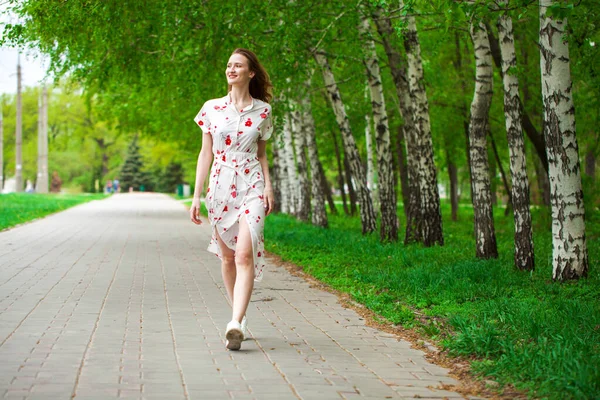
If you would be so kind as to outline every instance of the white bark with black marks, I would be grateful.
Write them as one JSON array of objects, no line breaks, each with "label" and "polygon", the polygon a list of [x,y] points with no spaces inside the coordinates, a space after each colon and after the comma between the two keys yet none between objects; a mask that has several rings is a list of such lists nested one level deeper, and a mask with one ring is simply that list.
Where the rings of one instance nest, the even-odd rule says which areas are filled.
[{"label": "white bark with black marks", "polygon": [[469,138],[470,164],[472,179],[472,200],[474,211],[474,223],[476,246],[476,257],[481,258],[497,258],[498,256],[492,208],[492,199],[490,187],[489,168],[486,137],[489,127],[488,123],[489,111],[491,105],[493,76],[491,52],[486,27],[481,23],[471,23],[470,30],[475,52],[476,70],[476,78],[475,91],[471,107],[471,117],[469,127]]},{"label": "white bark with black marks", "polygon": [[285,168],[287,175],[286,179],[287,183],[287,187],[284,187],[287,193],[288,205],[288,213],[294,215],[297,213],[297,201],[299,194],[298,177],[295,162],[293,140],[294,142],[292,126],[291,113],[286,113],[283,131],[283,155],[280,156],[285,164],[286,168]]},{"label": "white bark with black marks", "polygon": [[[418,190],[411,196],[411,185],[416,186],[417,168],[416,161],[409,150],[415,147],[413,143],[416,137],[416,129],[414,124],[411,105],[412,101],[410,95],[405,61],[398,50],[393,44],[391,39],[396,35],[389,17],[384,16],[385,12],[382,7],[377,7],[372,10],[373,19],[382,41],[396,90],[400,115],[402,116],[403,124],[398,130],[397,141],[406,149],[398,148],[398,159],[402,161],[400,165],[401,185],[404,204],[405,214],[415,217],[410,219],[415,223],[407,223],[406,232],[406,242],[420,241],[416,228],[416,224],[420,215],[417,211],[419,207],[418,203],[419,199]],[[406,150],[406,158],[402,152]],[[415,210],[410,214],[408,210]],[[409,180],[409,176],[414,177]],[[401,164],[406,161],[405,165]]]},{"label": "white bark with black marks", "polygon": [[[306,145],[308,149],[308,154],[311,174],[310,175],[311,190],[313,207],[312,214],[312,221],[313,225],[328,228],[328,219],[325,207],[325,195],[322,183],[324,180],[323,171],[319,157],[317,145],[316,141],[315,124],[312,112],[311,100],[308,93],[301,99],[301,111],[305,135]],[[310,87],[310,81],[306,85]]]},{"label": "white bark with black marks", "polygon": [[277,152],[279,180],[279,190],[281,199],[280,204],[280,211],[286,214],[290,214],[291,206],[291,199],[289,189],[289,182],[288,167],[286,151],[284,144],[285,139],[284,130],[281,130],[274,142]]},{"label": "white bark with black marks", "polygon": [[[411,185],[411,193],[418,185],[418,207],[411,201],[409,213],[407,217],[407,235],[409,231],[409,219],[417,219],[416,224],[413,220],[410,224],[417,226],[417,233],[416,238],[427,246],[431,246],[435,244],[444,245],[439,192],[437,182],[437,173],[435,165],[427,96],[424,83],[424,77],[419,40],[414,16],[409,16],[405,19],[407,24],[404,34],[404,46],[406,51],[408,64],[408,80],[412,106],[412,113],[415,129],[412,137],[406,136],[408,151],[412,150],[414,154],[408,154],[409,166],[414,163],[413,171],[409,171],[409,179],[417,179],[417,185]],[[403,1],[401,0],[399,6],[404,7]]]},{"label": "white bark with black marks", "polygon": [[381,216],[380,237],[382,241],[397,241],[398,235],[397,205],[390,136],[387,113],[385,106],[385,101],[381,79],[381,74],[374,41],[371,37],[369,19],[363,15],[359,29],[363,38],[363,44],[365,52],[365,62],[371,98],[375,130],[378,173],[378,184],[379,204]]},{"label": "white bark with black marks", "polygon": [[503,13],[498,20],[499,43],[502,60],[505,120],[509,150],[512,187],[512,199],[515,231],[514,236],[514,261],[517,268],[524,270],[534,270],[534,255],[530,206],[530,194],[523,133],[521,123],[522,118],[519,91],[519,84],[515,69],[517,67],[512,20],[507,13]]},{"label": "white bark with black marks", "polygon": [[344,147],[357,188],[362,228],[363,234],[370,233],[376,230],[376,218],[370,193],[366,183],[366,176],[350,126],[347,114],[334,76],[325,54],[317,51],[314,56],[318,64],[321,68],[329,99],[336,117],[337,122],[341,132]]},{"label": "white bark with black marks", "polygon": [[302,221],[308,221],[310,212],[310,189],[308,181],[308,175],[306,151],[306,137],[304,122],[301,115],[301,111],[297,109],[298,105],[294,103],[295,109],[290,113],[292,130],[294,139],[294,145],[296,156],[296,163],[298,182],[298,186],[296,190],[297,197],[296,200],[296,217]]},{"label": "white bark with black marks", "polygon": [[554,0],[540,0],[540,57],[544,114],[544,134],[548,159],[552,216],[553,254],[553,279],[563,281],[587,276],[589,266],[585,230],[585,217],[578,147],[576,135],[575,112],[573,99],[568,42],[565,37],[566,33],[567,19],[557,20],[548,15],[548,7],[553,6]]}]

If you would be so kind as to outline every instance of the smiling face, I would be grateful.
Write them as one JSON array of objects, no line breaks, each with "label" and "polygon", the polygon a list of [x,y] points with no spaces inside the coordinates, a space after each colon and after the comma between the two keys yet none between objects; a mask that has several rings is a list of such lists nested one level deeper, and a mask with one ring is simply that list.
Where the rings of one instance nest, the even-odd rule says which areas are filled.
[{"label": "smiling face", "polygon": [[255,75],[254,72],[250,71],[249,66],[248,59],[241,54],[235,54],[231,55],[228,62],[226,70],[226,75],[228,84],[233,86],[236,85],[244,86],[249,84],[250,79]]}]

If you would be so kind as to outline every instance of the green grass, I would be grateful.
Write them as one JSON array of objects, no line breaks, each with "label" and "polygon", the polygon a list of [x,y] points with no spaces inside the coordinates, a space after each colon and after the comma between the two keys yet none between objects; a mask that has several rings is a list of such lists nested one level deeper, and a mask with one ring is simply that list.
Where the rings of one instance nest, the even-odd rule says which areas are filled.
[{"label": "green grass", "polygon": [[473,216],[471,207],[461,207],[458,222],[451,222],[449,206],[443,205],[445,247],[425,248],[419,245],[380,244],[377,235],[361,236],[359,218],[342,216],[330,217],[330,229],[324,230],[283,215],[269,216],[265,229],[267,250],[303,267],[305,271],[336,289],[350,294],[356,300],[393,323],[416,329],[436,341],[452,355],[474,357],[473,368],[478,375],[491,377],[502,384],[510,383],[536,397],[589,399],[600,398],[600,217],[597,211],[587,219],[587,234],[590,265],[590,277],[577,282],[563,284],[552,282],[552,258],[549,213],[547,209],[533,209],[536,269],[533,273],[517,271],[513,266],[513,235],[512,216],[503,217],[503,208],[495,212],[497,240],[500,256],[497,260],[476,260],[473,233]]},{"label": "green grass", "polygon": [[1,230],[57,212],[88,201],[105,198],[105,194],[42,194],[20,193],[6,194],[0,196],[0,230]]}]

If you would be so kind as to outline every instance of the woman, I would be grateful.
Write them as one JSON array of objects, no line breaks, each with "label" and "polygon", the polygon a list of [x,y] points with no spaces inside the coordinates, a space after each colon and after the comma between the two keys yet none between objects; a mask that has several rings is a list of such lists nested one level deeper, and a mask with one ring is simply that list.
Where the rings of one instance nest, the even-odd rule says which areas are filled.
[{"label": "woman", "polygon": [[266,141],[272,134],[271,106],[267,103],[272,99],[270,78],[253,52],[245,49],[236,49],[230,57],[225,71],[228,84],[229,92],[225,97],[207,101],[194,120],[203,132],[202,146],[198,159],[194,195],[190,213],[191,220],[196,224],[202,224],[199,217],[200,197],[211,164],[209,185],[205,201],[212,230],[212,237],[208,250],[218,255],[222,263],[222,275],[233,310],[232,319],[226,327],[226,347],[231,350],[239,350],[246,335],[246,313],[255,280],[261,281],[264,265],[264,219],[273,209],[273,196],[266,155]]}]

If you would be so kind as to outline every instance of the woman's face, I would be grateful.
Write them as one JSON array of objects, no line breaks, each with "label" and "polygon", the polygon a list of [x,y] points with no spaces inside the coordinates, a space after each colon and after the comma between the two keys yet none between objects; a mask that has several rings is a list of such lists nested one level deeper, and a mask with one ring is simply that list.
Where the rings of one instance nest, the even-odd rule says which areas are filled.
[{"label": "woman's face", "polygon": [[241,54],[231,54],[227,65],[226,72],[227,81],[229,85],[239,85],[243,86],[248,84],[251,78],[255,75],[254,72],[250,71],[247,58]]}]

